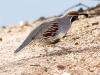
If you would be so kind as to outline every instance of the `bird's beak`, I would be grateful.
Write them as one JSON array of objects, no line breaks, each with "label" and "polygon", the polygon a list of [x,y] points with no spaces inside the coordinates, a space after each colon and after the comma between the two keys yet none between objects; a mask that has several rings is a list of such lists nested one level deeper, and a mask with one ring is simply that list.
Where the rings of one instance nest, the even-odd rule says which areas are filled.
[{"label": "bird's beak", "polygon": [[83,15],[87,17],[88,17],[88,14],[84,13],[83,14],[79,14],[79,15]]}]

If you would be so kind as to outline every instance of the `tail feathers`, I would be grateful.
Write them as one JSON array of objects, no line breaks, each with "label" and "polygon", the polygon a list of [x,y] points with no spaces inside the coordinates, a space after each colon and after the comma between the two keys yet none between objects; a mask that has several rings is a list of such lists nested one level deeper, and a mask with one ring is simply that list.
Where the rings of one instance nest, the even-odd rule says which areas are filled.
[{"label": "tail feathers", "polygon": [[23,49],[25,47],[20,46],[19,48],[14,51],[14,53],[16,53]]},{"label": "tail feathers", "polygon": [[37,27],[32,31],[30,33],[28,36],[19,48],[17,50],[16,49],[14,53],[16,53],[23,49],[23,48],[31,43],[32,43],[36,40],[35,39],[41,36],[40,34],[42,33],[40,33],[45,25],[46,26],[48,25],[45,23],[43,23]]},{"label": "tail feathers", "polygon": [[30,43],[33,39],[32,39],[28,37],[28,38],[25,39],[25,40],[20,47],[15,50],[14,53],[16,53],[20,51],[21,50]]}]

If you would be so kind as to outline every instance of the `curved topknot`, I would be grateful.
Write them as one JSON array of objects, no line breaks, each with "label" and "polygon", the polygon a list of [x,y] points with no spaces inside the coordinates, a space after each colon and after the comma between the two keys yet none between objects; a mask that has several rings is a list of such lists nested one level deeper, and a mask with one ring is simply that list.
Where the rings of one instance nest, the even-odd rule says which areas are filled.
[{"label": "curved topknot", "polygon": [[79,15],[79,12],[77,11],[71,11],[66,14],[70,15]]}]

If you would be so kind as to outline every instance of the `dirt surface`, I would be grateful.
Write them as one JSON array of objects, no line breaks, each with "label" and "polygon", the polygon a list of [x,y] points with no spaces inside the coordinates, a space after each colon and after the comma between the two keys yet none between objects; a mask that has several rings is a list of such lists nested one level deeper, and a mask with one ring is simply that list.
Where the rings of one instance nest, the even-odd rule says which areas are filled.
[{"label": "dirt surface", "polygon": [[[61,41],[53,46],[48,46],[41,44],[40,44],[37,42],[24,48],[23,50],[16,54],[14,54],[14,50],[16,50],[24,40],[30,32],[33,29],[38,25],[43,22],[48,20],[41,20],[33,22],[22,22],[18,24],[0,28],[0,75],[100,75],[100,16],[96,17],[78,20],[73,23],[71,28],[68,32],[65,37],[61,39]],[[48,54],[46,54],[46,49],[48,52]]]}]

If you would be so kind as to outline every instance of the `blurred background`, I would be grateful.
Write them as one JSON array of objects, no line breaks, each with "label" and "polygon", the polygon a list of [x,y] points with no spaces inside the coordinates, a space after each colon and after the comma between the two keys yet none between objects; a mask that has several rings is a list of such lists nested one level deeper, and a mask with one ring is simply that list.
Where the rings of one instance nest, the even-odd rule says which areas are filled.
[{"label": "blurred background", "polygon": [[5,26],[18,23],[21,21],[34,21],[40,18],[41,17],[45,17],[56,16],[62,14],[71,10],[80,10],[78,9],[83,8],[85,10],[91,7],[93,7],[97,5],[97,3],[98,5],[100,1],[98,0],[0,0],[0,27],[3,26]]}]

